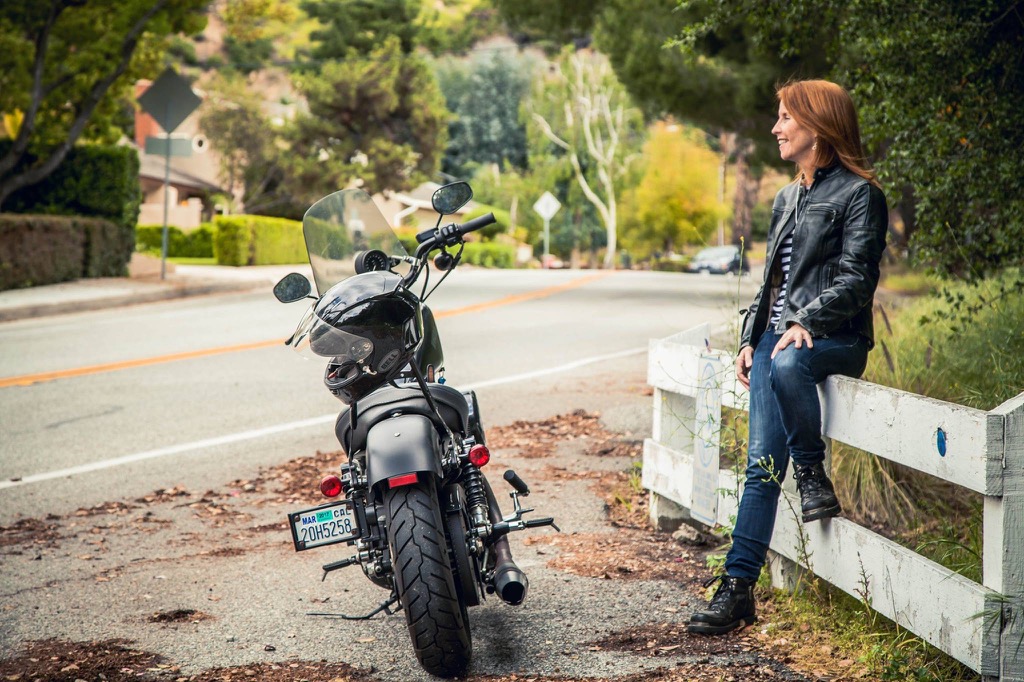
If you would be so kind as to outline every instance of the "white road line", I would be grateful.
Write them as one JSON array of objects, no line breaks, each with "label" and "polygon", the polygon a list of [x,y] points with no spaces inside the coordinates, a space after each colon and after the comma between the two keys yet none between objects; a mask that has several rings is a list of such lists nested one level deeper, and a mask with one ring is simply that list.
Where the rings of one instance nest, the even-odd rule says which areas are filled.
[{"label": "white road line", "polygon": [[[324,425],[335,421],[338,414],[329,414],[318,417],[207,439],[146,451],[67,468],[25,476],[15,480],[0,481],[0,490],[28,484],[103,470],[131,463],[256,439],[289,431]],[[588,365],[646,353],[647,346],[614,353],[586,358],[562,365],[511,376],[461,385],[459,390],[470,390],[518,382],[568,371]]]}]

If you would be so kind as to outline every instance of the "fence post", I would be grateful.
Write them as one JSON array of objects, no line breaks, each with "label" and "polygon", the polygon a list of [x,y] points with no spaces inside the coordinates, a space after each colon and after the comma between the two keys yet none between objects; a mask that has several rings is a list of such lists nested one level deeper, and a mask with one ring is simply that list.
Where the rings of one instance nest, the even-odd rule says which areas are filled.
[{"label": "fence post", "polygon": [[[653,394],[653,440],[681,452],[692,452],[694,447],[694,430],[696,415],[696,399],[691,395],[681,395],[655,387]],[[649,500],[649,517],[653,525],[660,530],[672,532],[684,523],[690,522],[692,518],[687,507],[650,489]],[[706,322],[695,327],[658,341],[651,341],[651,349],[662,342],[701,347],[707,344],[710,327]],[[697,377],[687,375],[683,367],[673,366],[657,368],[679,381],[697,383]],[[649,366],[648,382],[653,383],[650,376],[652,370]],[[651,475],[646,466],[644,476]]]},{"label": "fence post", "polygon": [[[995,418],[995,429],[1002,421],[1002,498],[986,497],[984,513],[984,585],[1000,593],[986,605],[986,630],[998,629],[998,679],[1002,682],[1024,682],[1024,392],[988,413]],[[993,646],[994,633],[986,632],[986,644]],[[991,675],[995,670],[983,670],[984,674]],[[990,453],[990,457],[998,457],[999,453]]]}]

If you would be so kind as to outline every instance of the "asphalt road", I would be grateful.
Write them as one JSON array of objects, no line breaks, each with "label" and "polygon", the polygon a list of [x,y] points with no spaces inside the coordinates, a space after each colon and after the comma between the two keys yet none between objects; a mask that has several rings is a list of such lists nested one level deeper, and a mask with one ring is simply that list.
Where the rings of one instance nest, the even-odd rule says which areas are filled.
[{"label": "asphalt road", "polygon": [[[237,478],[261,465],[335,446],[328,420],[341,406],[321,385],[322,366],[277,343],[288,337],[303,312],[303,304],[281,305],[266,293],[207,297],[0,324],[0,379],[52,372],[64,377],[25,386],[0,386],[0,523],[22,515],[57,513],[119,497],[141,494],[156,487]],[[503,423],[520,416],[498,387],[531,382],[530,374],[561,371],[562,381],[600,371],[603,358],[645,349],[647,342],[707,321],[723,329],[738,318],[734,312],[751,297],[749,280],[642,272],[503,271],[466,268],[453,273],[429,302],[437,317],[446,355],[447,379],[453,386],[495,386],[485,412],[490,423]],[[72,377],[76,370],[116,363],[138,365]],[[101,467],[97,471],[60,475],[81,466]],[[248,344],[263,344],[255,349],[233,350]],[[36,474],[55,477],[29,483]],[[592,364],[565,370],[581,360]]]},{"label": "asphalt road", "polygon": [[[320,583],[319,564],[341,557],[331,550],[294,553],[280,521],[300,502],[274,490],[289,481],[283,462],[338,450],[329,421],[340,405],[321,387],[321,368],[278,345],[203,355],[213,349],[286,338],[302,313],[301,305],[281,306],[264,294],[220,296],[0,325],[0,378],[73,369],[131,360],[138,365],[0,389],[0,482],[0,660],[13,656],[30,640],[129,641],[140,650],[159,653],[185,676],[220,666],[346,661],[381,681],[426,679],[412,655],[402,615],[358,623],[307,616],[310,611],[365,613],[387,596],[351,568]],[[728,339],[728,328],[752,294],[750,282],[658,273],[505,272],[467,269],[454,274],[432,302],[445,346],[448,383],[477,387],[486,428],[582,411],[601,413],[600,425],[634,448],[631,454],[594,455],[594,438],[555,437],[541,460],[512,448],[495,452],[495,467],[514,466],[535,488],[528,505],[555,516],[564,532],[552,547],[549,529],[513,536],[515,557],[532,581],[526,605],[512,609],[492,599],[471,611],[475,676],[622,677],[666,666],[707,665],[707,680],[720,679],[721,665],[768,672],[735,679],[805,679],[737,642],[671,644],[667,660],[615,652],[601,638],[681,623],[693,599],[693,586],[645,573],[647,539],[607,524],[602,476],[626,470],[636,456],[635,444],[650,432],[651,399],[644,383],[647,342],[708,321]],[[553,559],[591,558],[622,543],[633,569],[610,565],[602,576],[553,565]],[[671,572],[698,562],[671,553],[656,564]],[[153,617],[185,609],[198,615],[158,624]],[[68,475],[66,470],[84,464],[97,469]],[[119,464],[119,457],[158,454]],[[183,352],[196,357],[166,360]],[[329,454],[318,462],[334,467]]]}]

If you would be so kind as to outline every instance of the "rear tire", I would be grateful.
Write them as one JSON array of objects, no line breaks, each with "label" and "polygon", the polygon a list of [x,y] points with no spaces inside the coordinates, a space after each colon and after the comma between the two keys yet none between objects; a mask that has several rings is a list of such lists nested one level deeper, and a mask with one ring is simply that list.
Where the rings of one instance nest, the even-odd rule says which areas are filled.
[{"label": "rear tire", "polygon": [[385,499],[388,522],[387,533],[392,555],[396,589],[406,615],[407,624],[416,655],[425,671],[437,676],[452,677],[465,673],[471,659],[471,638],[468,619],[459,599],[449,561],[443,522],[436,490],[430,481],[387,490]]}]

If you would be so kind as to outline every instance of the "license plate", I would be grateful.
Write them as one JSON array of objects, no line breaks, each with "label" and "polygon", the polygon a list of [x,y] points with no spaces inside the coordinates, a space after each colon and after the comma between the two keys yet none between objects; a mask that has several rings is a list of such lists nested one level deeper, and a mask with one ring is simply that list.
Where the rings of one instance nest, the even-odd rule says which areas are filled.
[{"label": "license plate", "polygon": [[317,547],[348,541],[359,537],[361,532],[350,500],[342,500],[310,509],[288,514],[294,545],[297,552]]}]

